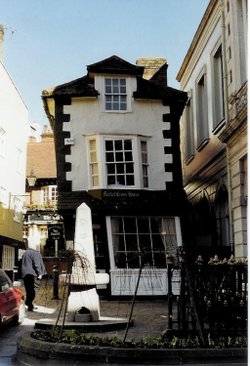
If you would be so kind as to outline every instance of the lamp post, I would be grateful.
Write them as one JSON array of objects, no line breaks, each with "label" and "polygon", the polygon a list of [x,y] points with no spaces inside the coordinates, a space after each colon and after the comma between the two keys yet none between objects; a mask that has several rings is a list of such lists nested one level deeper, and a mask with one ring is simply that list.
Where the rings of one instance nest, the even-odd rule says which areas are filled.
[{"label": "lamp post", "polygon": [[[37,178],[34,174],[33,169],[31,169],[31,171],[30,175],[26,177],[28,185],[29,188],[33,188],[35,185]],[[32,202],[32,189],[29,189],[30,195],[30,205]]]}]

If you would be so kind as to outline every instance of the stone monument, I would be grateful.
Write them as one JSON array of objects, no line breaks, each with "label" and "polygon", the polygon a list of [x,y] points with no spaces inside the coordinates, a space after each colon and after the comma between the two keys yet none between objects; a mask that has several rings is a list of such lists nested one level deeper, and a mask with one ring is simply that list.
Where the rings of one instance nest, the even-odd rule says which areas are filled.
[{"label": "stone monument", "polygon": [[70,282],[70,294],[68,299],[67,316],[67,321],[85,321],[81,315],[87,311],[90,313],[90,317],[92,321],[98,321],[100,317],[100,304],[99,297],[96,290],[96,285],[102,284],[107,284],[109,281],[109,275],[106,273],[96,273],[95,258],[91,213],[90,209],[84,202],[76,210],[75,236],[74,239],[74,249],[76,253],[75,260],[72,267],[72,272],[70,276],[64,275],[60,276],[61,282],[65,282],[65,279]]}]

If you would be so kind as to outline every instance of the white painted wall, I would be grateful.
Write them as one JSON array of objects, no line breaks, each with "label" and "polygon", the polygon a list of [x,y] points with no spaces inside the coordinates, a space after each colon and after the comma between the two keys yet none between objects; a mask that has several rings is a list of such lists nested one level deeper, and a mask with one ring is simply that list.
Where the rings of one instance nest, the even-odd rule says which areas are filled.
[{"label": "white painted wall", "polygon": [[[164,171],[164,162],[168,162],[169,156],[164,155],[164,141],[162,131],[168,125],[162,122],[162,115],[169,112],[169,107],[164,107],[160,101],[146,100],[133,100],[132,95],[133,91],[136,90],[136,78],[129,78],[129,88],[131,95],[131,112],[104,112],[102,94],[97,98],[73,98],[72,105],[64,107],[64,113],[70,114],[70,122],[65,122],[63,126],[63,131],[70,131],[71,137],[75,139],[75,143],[71,148],[71,155],[66,157],[66,161],[72,163],[72,171],[67,175],[67,179],[72,181],[72,191],[87,189],[89,188],[89,177],[86,173],[89,171],[87,151],[87,139],[90,135],[105,134],[127,136],[138,135],[148,137],[149,176],[150,174],[150,189],[161,190],[165,189],[166,174]],[[102,78],[97,76],[96,87],[101,94]],[[108,188],[104,186],[99,188]],[[134,188],[143,188],[138,186]]]},{"label": "white painted wall", "polygon": [[0,126],[5,132],[5,151],[4,156],[0,156],[0,186],[7,190],[7,194],[15,194],[19,195],[25,193],[26,161],[26,147],[29,129],[28,120],[28,110],[9,74],[1,62],[0,63]]}]

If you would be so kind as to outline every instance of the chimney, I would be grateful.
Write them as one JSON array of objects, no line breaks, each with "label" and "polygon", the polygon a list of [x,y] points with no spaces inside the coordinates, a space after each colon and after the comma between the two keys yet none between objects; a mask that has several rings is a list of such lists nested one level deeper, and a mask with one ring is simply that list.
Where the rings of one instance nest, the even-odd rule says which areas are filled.
[{"label": "chimney", "polygon": [[2,24],[0,24],[0,60],[2,63],[3,59],[3,49],[4,33],[4,28]]},{"label": "chimney", "polygon": [[53,140],[54,137],[53,132],[48,126],[49,125],[44,125],[44,129],[42,134],[41,135],[42,142],[47,142]]},{"label": "chimney", "polygon": [[159,57],[152,58],[148,58],[144,57],[146,58],[138,58],[136,61],[136,65],[141,66],[145,67],[144,68],[143,78],[148,80],[153,79],[151,80],[159,84],[167,85],[167,61],[165,58]]}]

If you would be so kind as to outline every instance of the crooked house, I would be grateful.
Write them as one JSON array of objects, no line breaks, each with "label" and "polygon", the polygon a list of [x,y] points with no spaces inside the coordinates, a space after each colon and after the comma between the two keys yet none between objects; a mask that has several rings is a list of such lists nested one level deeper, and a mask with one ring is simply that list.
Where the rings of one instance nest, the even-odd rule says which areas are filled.
[{"label": "crooked house", "polygon": [[87,74],[77,79],[43,91],[42,96],[44,108],[54,132],[57,169],[58,195],[58,211],[64,220],[66,249],[74,247],[74,236],[76,208],[84,202],[91,210],[96,267],[97,272],[107,272],[110,276],[110,282],[106,290],[113,296],[132,295],[135,290],[138,273],[141,268],[141,278],[137,295],[166,295],[168,290],[166,261],[169,256],[174,256],[178,248],[185,244],[185,233],[183,227],[186,204],[186,196],[183,188],[181,164],[179,123],[187,98],[186,93],[167,86],[167,61],[163,58],[141,58],[132,64],[115,55],[87,66]]}]

